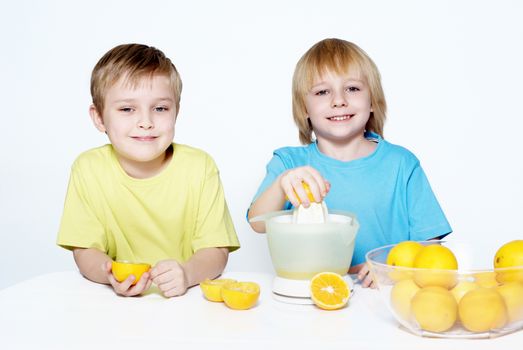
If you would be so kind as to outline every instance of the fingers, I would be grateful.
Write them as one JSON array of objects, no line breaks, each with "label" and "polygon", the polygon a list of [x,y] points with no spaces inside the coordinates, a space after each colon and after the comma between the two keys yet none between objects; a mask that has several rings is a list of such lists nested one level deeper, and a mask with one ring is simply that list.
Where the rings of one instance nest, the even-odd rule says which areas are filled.
[{"label": "fingers", "polygon": [[369,271],[366,265],[364,264],[360,264],[362,265],[358,273],[358,278],[361,282],[362,281],[368,276],[369,272]]},{"label": "fingers", "polygon": [[373,279],[372,278],[370,274],[367,274],[363,280],[361,281],[361,285],[365,288],[377,288],[374,286],[376,286]]},{"label": "fingers", "polygon": [[146,273],[143,273],[139,281],[127,291],[129,294],[134,295],[138,295],[142,293],[148,289],[152,283],[152,278],[151,280],[150,275],[148,272],[144,272]]},{"label": "fingers", "polygon": [[173,280],[171,281],[158,286],[162,293],[165,297],[170,297],[179,296],[185,294],[185,293],[187,289],[180,281]]},{"label": "fingers", "polygon": [[111,285],[116,293],[116,294],[124,296],[130,296],[133,295],[129,293],[129,289],[130,289],[135,279],[135,275],[130,275],[127,279],[121,282],[118,282],[113,275],[109,276],[109,281]]},{"label": "fingers", "polygon": [[280,185],[287,198],[291,203],[295,207],[299,206],[301,200],[297,197],[297,193],[294,191],[294,187],[293,183],[296,183],[297,179],[295,174],[294,174],[292,170],[286,173],[282,176],[280,181]]},{"label": "fingers", "polygon": [[314,196],[316,202],[321,202],[328,192],[327,183],[330,189],[330,184],[325,180],[317,170],[309,166],[309,172],[310,178],[305,180],[309,185],[310,189]]},{"label": "fingers", "polygon": [[[175,260],[164,260],[157,263],[149,272],[152,279],[155,284],[159,284],[165,281],[165,278],[169,278],[168,275],[174,272],[175,274],[183,271],[181,265]],[[161,276],[166,274],[166,276]]]},{"label": "fingers", "polygon": [[294,177],[291,182],[293,192],[298,195],[298,203],[294,206],[300,205],[300,203],[305,207],[309,207],[310,203],[308,196],[305,191],[305,188],[303,187],[304,175],[302,175],[298,177]]},{"label": "fingers", "polygon": [[331,186],[330,182],[326,180],[325,181],[325,193],[324,197],[325,196],[329,193]]},{"label": "fingers", "polygon": [[301,204],[305,207],[310,206],[310,200],[303,185],[303,182],[307,183],[315,202],[321,202],[330,189],[330,183],[323,178],[317,170],[309,166],[304,166],[289,170],[281,177],[280,184],[283,191],[291,203],[296,207]]},{"label": "fingers", "polygon": [[376,288],[376,284],[375,284],[367,264],[363,263],[362,265],[361,263],[361,268],[358,273],[358,279],[359,279],[362,286],[362,287],[367,288]]},{"label": "fingers", "polygon": [[188,287],[188,284],[185,271],[181,265],[174,260],[167,260],[158,263],[151,271],[152,282],[156,284],[165,297],[169,297],[181,295],[185,293]]},{"label": "fingers", "polygon": [[109,261],[103,264],[102,268],[107,274],[107,278],[114,290],[117,295],[126,296],[135,296],[140,294],[147,290],[150,286],[152,282],[150,278],[150,274],[146,272],[142,275],[139,281],[134,285],[133,284],[136,279],[134,275],[130,275],[128,278],[121,282],[116,280],[112,273],[111,262]]}]

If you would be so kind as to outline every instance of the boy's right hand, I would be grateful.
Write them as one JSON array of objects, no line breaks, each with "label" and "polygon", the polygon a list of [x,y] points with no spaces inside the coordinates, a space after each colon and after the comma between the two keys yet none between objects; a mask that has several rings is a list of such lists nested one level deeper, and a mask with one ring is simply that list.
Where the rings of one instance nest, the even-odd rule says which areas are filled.
[{"label": "boy's right hand", "polygon": [[305,208],[311,204],[303,186],[303,182],[307,183],[312,194],[316,202],[321,202],[330,190],[330,183],[322,177],[322,175],[315,169],[309,166],[304,166],[291,169],[282,174],[279,181],[281,188],[294,207],[298,207],[301,203]]},{"label": "boy's right hand", "polygon": [[137,285],[132,285],[136,277],[132,275],[122,282],[118,282],[114,277],[112,273],[112,261],[107,261],[102,265],[102,269],[106,274],[107,278],[109,282],[113,288],[116,294],[123,296],[134,296],[139,295],[145,291],[149,289],[152,283],[149,272],[143,273],[140,279],[136,284]]}]

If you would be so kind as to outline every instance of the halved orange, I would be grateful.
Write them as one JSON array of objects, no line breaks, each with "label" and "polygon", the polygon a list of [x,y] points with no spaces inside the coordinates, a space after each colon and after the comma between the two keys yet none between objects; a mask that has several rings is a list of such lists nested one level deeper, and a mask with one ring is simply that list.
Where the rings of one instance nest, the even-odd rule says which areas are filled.
[{"label": "halved orange", "polygon": [[131,274],[135,276],[135,279],[131,285],[135,285],[140,279],[143,273],[150,270],[151,265],[146,263],[133,263],[125,261],[112,261],[112,273],[117,281],[122,282],[128,278]]},{"label": "halved orange", "polygon": [[315,275],[311,280],[310,288],[311,298],[316,305],[321,308],[327,310],[335,310],[344,307],[347,303],[350,296],[350,290],[348,285],[341,275],[331,272],[322,272]]},{"label": "halved orange", "polygon": [[249,309],[255,305],[259,297],[260,293],[260,288],[258,284],[254,282],[237,282],[233,283],[228,283],[224,285],[221,290],[221,295],[225,304],[230,308],[238,310],[245,310]]},{"label": "halved orange", "polygon": [[200,287],[206,299],[210,301],[217,302],[223,302],[221,294],[222,287],[226,284],[237,282],[233,279],[222,278],[224,279],[213,279],[215,280],[206,279],[200,283]]}]

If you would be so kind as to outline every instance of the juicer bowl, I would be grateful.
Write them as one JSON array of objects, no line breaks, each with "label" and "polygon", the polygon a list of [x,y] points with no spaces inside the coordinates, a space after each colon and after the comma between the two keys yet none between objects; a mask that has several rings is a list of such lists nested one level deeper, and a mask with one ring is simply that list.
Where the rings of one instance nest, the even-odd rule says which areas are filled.
[{"label": "juicer bowl", "polygon": [[328,216],[328,222],[319,224],[297,224],[292,222],[292,211],[283,211],[265,220],[268,243],[271,259],[277,275],[282,278],[294,280],[308,280],[318,273],[328,271],[345,275],[349,269],[354,250],[355,237],[359,228],[359,224],[354,214],[339,211],[332,211]]}]

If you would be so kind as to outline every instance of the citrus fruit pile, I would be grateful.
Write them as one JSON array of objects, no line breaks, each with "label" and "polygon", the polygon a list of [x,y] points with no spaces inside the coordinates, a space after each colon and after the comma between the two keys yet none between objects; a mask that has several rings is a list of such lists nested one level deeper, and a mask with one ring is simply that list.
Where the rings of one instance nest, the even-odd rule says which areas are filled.
[{"label": "citrus fruit pile", "polygon": [[457,272],[458,264],[456,257],[449,248],[437,243],[426,245],[412,241],[400,242],[388,252],[386,264],[399,267],[391,270],[388,276],[395,282],[390,293],[390,302],[393,310],[401,320],[415,324],[424,330],[437,333],[446,332],[456,325],[460,325],[470,332],[486,332],[502,328],[511,323],[523,321],[523,240],[516,240],[507,243],[498,249],[494,258],[493,270],[464,275]]},{"label": "citrus fruit pile", "polygon": [[258,284],[254,282],[239,282],[233,279],[227,279],[215,279],[213,280],[207,279],[200,283],[200,288],[207,300],[215,302],[224,302],[229,308],[237,310],[246,310],[252,308],[257,303],[260,293],[260,289]]},{"label": "citrus fruit pile", "polygon": [[311,298],[317,307],[326,310],[335,310],[344,307],[347,303],[350,296],[350,290],[346,282],[341,275],[331,272],[322,272],[315,275],[311,280],[310,286]]}]

